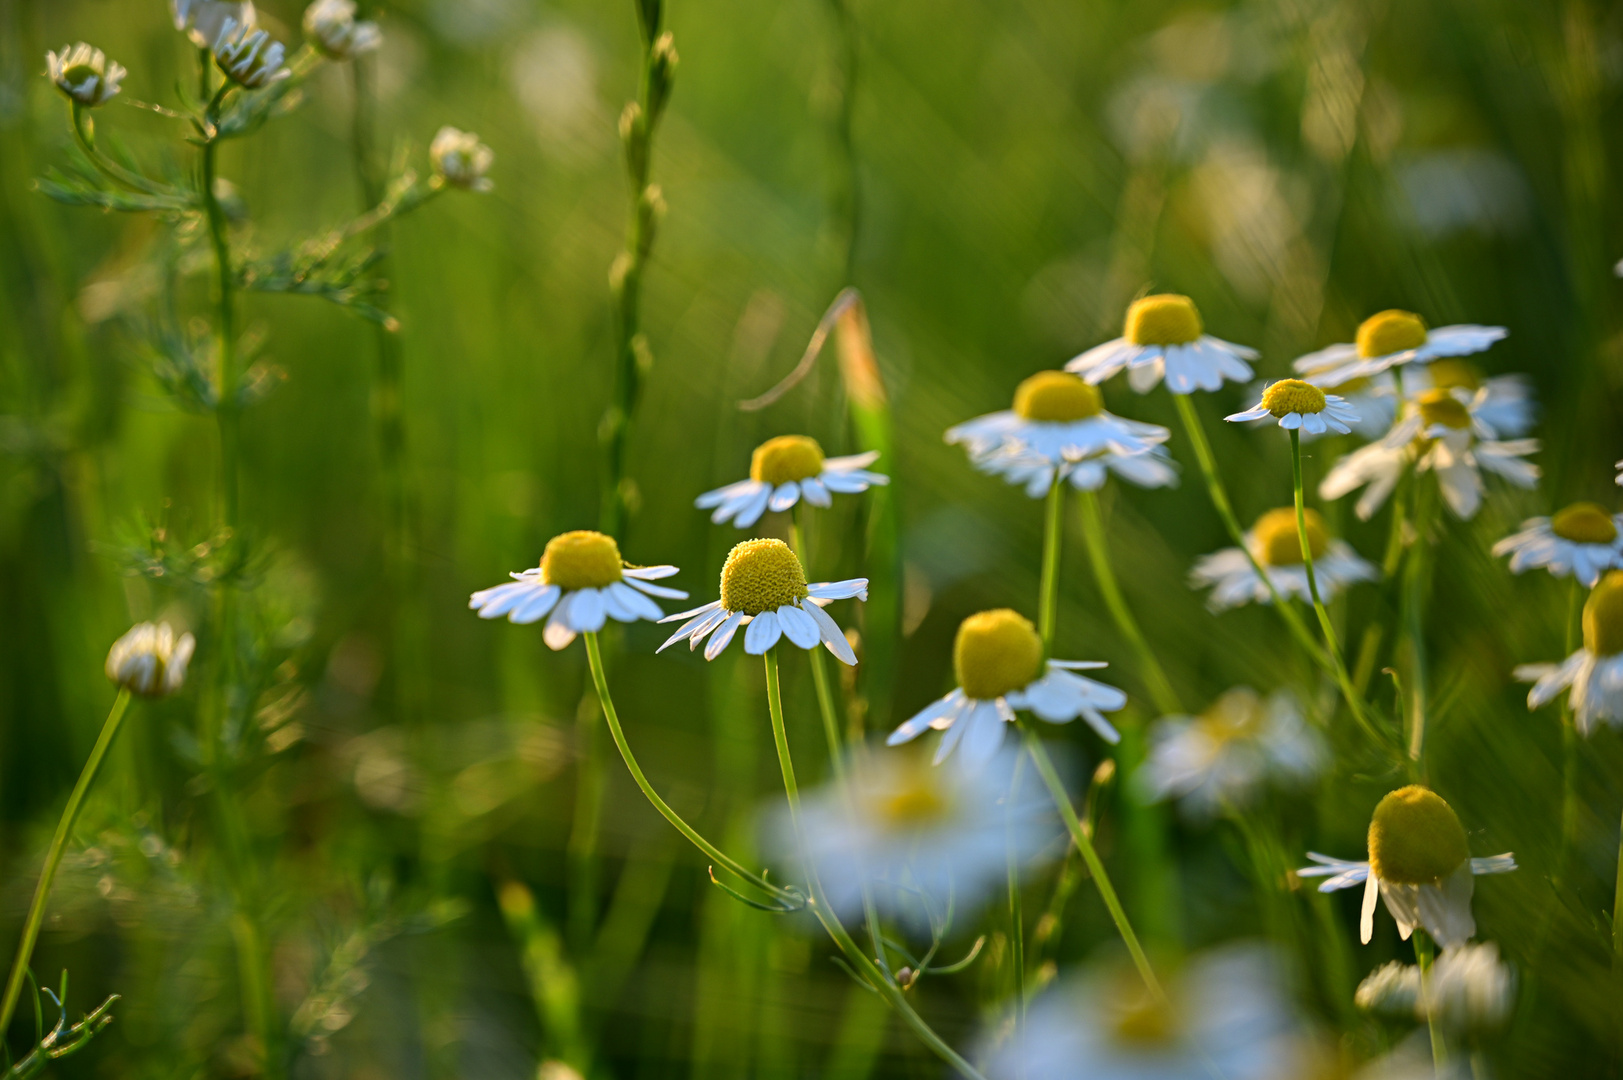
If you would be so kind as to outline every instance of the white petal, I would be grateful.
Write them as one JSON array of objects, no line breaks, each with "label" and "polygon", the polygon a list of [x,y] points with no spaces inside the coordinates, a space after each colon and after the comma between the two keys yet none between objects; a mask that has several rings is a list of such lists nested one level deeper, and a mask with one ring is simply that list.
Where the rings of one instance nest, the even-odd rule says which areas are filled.
[{"label": "white petal", "polygon": [[568,615],[578,594],[570,593],[565,595],[553,612],[543,632],[543,640],[551,650],[558,651],[568,646],[575,639],[576,630],[569,624]]},{"label": "white petal", "polygon": [[622,571],[625,577],[646,581],[658,580],[672,576],[679,572],[677,567],[669,565],[657,565],[659,566],[635,567],[625,567]]},{"label": "white petal", "polygon": [[[736,527],[746,529],[754,525],[764,513],[773,490],[770,485],[762,484],[750,498],[748,502],[737,514],[733,522]],[[726,518],[713,515],[712,520],[718,523]]]},{"label": "white petal", "polygon": [[887,745],[894,746],[910,741],[934,725],[935,720],[954,716],[964,701],[961,690],[955,690],[947,695],[931,703],[897,728],[887,739]]},{"label": "white petal", "polygon": [[832,654],[849,666],[855,666],[857,662],[854,652],[844,634],[830,616],[809,599],[801,603],[801,610],[811,616],[818,625],[822,641]]},{"label": "white petal", "polygon": [[1365,880],[1365,889],[1362,901],[1360,916],[1360,939],[1363,944],[1369,944],[1373,935],[1373,917],[1379,892],[1378,880],[1372,872]]},{"label": "white petal", "polygon": [[808,597],[821,600],[832,600],[856,597],[866,601],[867,594],[868,579],[862,578],[829,583],[815,583],[808,586]]},{"label": "white petal", "polygon": [[801,494],[799,484],[791,481],[779,485],[772,493],[767,504],[769,509],[775,512],[780,512],[791,508],[798,502]]},{"label": "white petal", "polygon": [[619,607],[628,613],[629,617],[615,616],[626,622],[639,618],[658,623],[664,615],[657,604],[626,582],[617,582],[610,586],[606,591],[610,599],[617,603]]},{"label": "white petal", "polygon": [[704,651],[706,661],[713,661],[730,642],[745,617],[742,613],[735,612],[728,615],[712,635]]},{"label": "white petal", "polygon": [[1270,411],[1264,404],[1259,404],[1245,411],[1227,416],[1223,419],[1229,422],[1242,422],[1258,420],[1268,416]]},{"label": "white petal", "polygon": [[594,588],[580,589],[573,594],[573,601],[568,609],[567,622],[576,632],[596,632],[601,630],[605,623],[607,613],[605,601],[600,590]]},{"label": "white petal", "polygon": [[825,508],[831,506],[832,502],[828,488],[817,478],[809,478],[801,482],[801,492],[807,503],[813,506]]},{"label": "white petal", "polygon": [[[521,586],[529,591],[529,595],[513,607],[509,615],[509,621],[518,624],[530,624],[540,619],[553,610],[563,593],[559,586],[547,585],[538,587],[532,586]],[[480,615],[485,615],[483,610]]]},{"label": "white petal", "polygon": [[960,761],[963,766],[973,771],[981,769],[996,753],[1004,739],[1005,722],[996,702],[980,702],[958,723],[967,724],[967,729],[963,737]]},{"label": "white petal", "polygon": [[797,605],[785,605],[777,609],[777,618],[784,634],[797,646],[803,649],[812,649],[818,645],[820,638],[819,628],[815,620]]},{"label": "white petal", "polygon": [[782,635],[780,624],[775,612],[767,611],[754,617],[747,629],[744,644],[745,652],[751,655],[762,655],[769,649],[776,645]]},{"label": "white petal", "polygon": [[628,573],[625,582],[628,586],[648,595],[673,600],[684,600],[689,597],[687,592],[653,584],[645,580],[633,577]]}]

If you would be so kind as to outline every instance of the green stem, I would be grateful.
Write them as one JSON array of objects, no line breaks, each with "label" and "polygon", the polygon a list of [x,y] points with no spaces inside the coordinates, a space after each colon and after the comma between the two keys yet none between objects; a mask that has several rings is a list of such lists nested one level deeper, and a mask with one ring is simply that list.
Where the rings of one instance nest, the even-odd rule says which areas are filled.
[{"label": "green stem", "polygon": [[1017,1006],[1017,1026],[1023,1029],[1027,1008],[1027,994],[1024,928],[1019,866],[1013,841],[1014,820],[1013,809],[1017,804],[1018,792],[1026,757],[1020,756],[1016,760],[1005,810],[1006,838],[1006,864],[1010,923],[1011,965],[1013,974],[1014,996]]},{"label": "green stem", "polygon": [[1039,630],[1046,653],[1051,653],[1057,626],[1057,616],[1060,552],[1062,541],[1062,513],[1065,481],[1057,468],[1047,497],[1040,585],[1039,610]]},{"label": "green stem", "polygon": [[[1576,834],[1578,810],[1577,792],[1578,740],[1568,695],[1562,693],[1559,700],[1559,716],[1562,733],[1563,765],[1563,791],[1560,839],[1557,862],[1557,881],[1565,881],[1568,871],[1568,864]],[[1575,628],[1582,602],[1582,587],[1575,575],[1571,585],[1565,623],[1565,646],[1561,655],[1566,658],[1575,650]]]},{"label": "green stem", "polygon": [[217,330],[216,413],[220,442],[221,516],[226,529],[234,534],[238,523],[239,503],[238,465],[239,440],[236,392],[234,313],[234,279],[231,264],[227,219],[216,193],[218,142],[211,140],[204,144],[202,154],[202,196],[206,207],[210,238],[215,258],[217,283]]},{"label": "green stem", "polygon": [[1404,624],[1412,658],[1411,685],[1411,725],[1408,751],[1411,775],[1418,782],[1425,778],[1424,757],[1428,694],[1423,610],[1426,579],[1425,555],[1430,524],[1431,501],[1425,497],[1425,485],[1416,482],[1413,486],[1415,505],[1414,517],[1416,537],[1406,557],[1403,605],[1404,609]]},{"label": "green stem", "polygon": [[43,920],[45,907],[72,831],[90,788],[120,727],[132,696],[127,689],[121,689],[118,694],[60,818],[27,914],[21,939],[0,1004],[0,1039],[9,1027],[28,971],[32,954]]},{"label": "green stem", "polygon": [[1180,714],[1185,711],[1165,672],[1145,638],[1122,593],[1109,557],[1108,542],[1097,491],[1083,491],[1081,497],[1083,534],[1091,565],[1102,596],[1118,630],[1137,654],[1151,698],[1162,714]]},{"label": "green stem", "polygon": [[[843,782],[845,778],[845,753],[832,689],[822,648],[815,647],[807,652],[832,769],[836,779]],[[801,507],[797,504],[791,519],[791,544],[803,567],[809,575],[808,556],[801,519]]]},{"label": "green stem", "polygon": [[1448,1059],[1446,1043],[1441,1027],[1437,1009],[1431,995],[1431,985],[1433,961],[1433,952],[1431,942],[1425,932],[1417,929],[1413,936],[1413,945],[1420,971],[1421,988],[1420,999],[1427,1009],[1427,1023],[1434,1065],[1437,1075],[1441,1076]]}]

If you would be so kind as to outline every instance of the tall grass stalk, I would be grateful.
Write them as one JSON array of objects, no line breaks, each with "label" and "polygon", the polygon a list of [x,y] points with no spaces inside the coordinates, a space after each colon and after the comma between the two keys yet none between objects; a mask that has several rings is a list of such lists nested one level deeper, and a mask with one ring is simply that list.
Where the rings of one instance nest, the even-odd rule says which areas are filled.
[{"label": "tall grass stalk", "polygon": [[1134,651],[1141,666],[1141,676],[1157,709],[1164,714],[1179,714],[1185,710],[1164,669],[1147,641],[1122,592],[1110,559],[1107,535],[1097,491],[1082,491],[1080,497],[1084,541],[1098,587],[1118,631]]}]

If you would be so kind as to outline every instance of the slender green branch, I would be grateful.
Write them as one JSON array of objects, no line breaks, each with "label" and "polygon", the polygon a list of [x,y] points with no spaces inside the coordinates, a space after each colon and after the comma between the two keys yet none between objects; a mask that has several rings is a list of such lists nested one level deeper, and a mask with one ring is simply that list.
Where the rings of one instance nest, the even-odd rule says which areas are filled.
[{"label": "slender green branch", "polygon": [[1434,956],[1431,942],[1425,931],[1417,929],[1412,936],[1413,946],[1420,972],[1420,1002],[1425,1009],[1434,1067],[1438,1076],[1443,1076],[1448,1057],[1446,1042],[1440,1024],[1439,1012],[1432,994],[1433,964]]},{"label": "slender green branch", "polygon": [[1122,593],[1109,557],[1108,541],[1097,493],[1085,490],[1081,495],[1083,534],[1092,567],[1102,596],[1118,630],[1138,655],[1143,677],[1156,707],[1164,714],[1180,714],[1185,711],[1163,668],[1145,638]]},{"label": "slender green branch", "polygon": [[1046,500],[1039,603],[1039,631],[1045,652],[1051,653],[1057,626],[1057,617],[1060,553],[1063,536],[1063,521],[1062,516],[1065,480],[1057,468]]},{"label": "slender green branch", "polygon": [[[832,769],[836,779],[843,782],[845,775],[845,753],[831,685],[822,649],[818,647],[807,651]],[[791,544],[807,573],[810,573],[801,517],[801,507],[796,505],[791,521]]]}]

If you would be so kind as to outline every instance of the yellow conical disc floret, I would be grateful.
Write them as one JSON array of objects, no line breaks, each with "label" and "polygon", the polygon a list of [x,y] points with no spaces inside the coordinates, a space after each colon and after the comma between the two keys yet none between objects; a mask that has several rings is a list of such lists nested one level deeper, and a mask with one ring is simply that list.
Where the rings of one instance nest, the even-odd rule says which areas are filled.
[{"label": "yellow conical disc floret", "polygon": [[1041,675],[1044,660],[1042,642],[1031,622],[1013,610],[997,609],[972,615],[961,623],[954,645],[954,663],[959,685],[967,697],[978,700],[991,700],[1027,686]]},{"label": "yellow conical disc floret", "polygon": [[1425,322],[1418,314],[1392,308],[1369,317],[1358,327],[1356,343],[1360,357],[1367,358],[1379,357],[1416,348],[1426,343],[1428,334]]},{"label": "yellow conical disc floret", "polygon": [[545,581],[567,590],[604,587],[622,580],[623,563],[616,542],[612,537],[591,530],[577,530],[558,535],[548,542],[541,561],[542,575]]},{"label": "yellow conical disc floret", "polygon": [[1455,812],[1441,797],[1421,785],[1410,785],[1387,794],[1376,807],[1368,833],[1368,849],[1372,872],[1382,881],[1399,884],[1434,884],[1449,876],[1469,859],[1469,849],[1465,832]]},{"label": "yellow conical disc floret", "polygon": [[1463,389],[1474,393],[1482,384],[1481,374],[1475,366],[1466,361],[1455,358],[1442,358],[1428,362],[1426,366],[1433,387],[1440,389]]},{"label": "yellow conical disc floret", "polygon": [[1292,378],[1278,381],[1270,385],[1264,392],[1261,403],[1275,417],[1283,417],[1291,413],[1306,414],[1323,412],[1327,403],[1325,393],[1319,388],[1302,380]]},{"label": "yellow conical disc floret", "polygon": [[1458,430],[1469,428],[1471,421],[1469,410],[1449,390],[1433,388],[1422,392],[1418,397],[1418,409],[1426,426],[1441,425]]},{"label": "yellow conical disc floret", "polygon": [[728,611],[754,615],[804,600],[808,594],[806,579],[799,560],[789,546],[777,539],[762,538],[744,541],[733,548],[724,565],[721,576],[721,605]]},{"label": "yellow conical disc floret", "polygon": [[1595,656],[1611,656],[1623,652],[1623,571],[1612,570],[1605,575],[1592,591],[1583,610],[1582,623],[1585,649]]},{"label": "yellow conical disc floret", "polygon": [[[1266,565],[1277,566],[1300,565],[1303,560],[1294,507],[1283,507],[1268,511],[1259,517],[1253,527],[1254,551],[1259,561]],[[1304,512],[1304,521],[1310,550],[1315,560],[1322,558],[1329,549],[1331,535],[1321,515],[1315,509],[1307,508]]]},{"label": "yellow conical disc floret", "polygon": [[816,440],[806,436],[786,435],[773,438],[757,447],[753,453],[750,474],[752,479],[778,485],[802,480],[817,476],[822,472],[825,459],[822,449]]},{"label": "yellow conical disc floret", "polygon": [[1557,536],[1576,543],[1597,544],[1611,544],[1617,539],[1618,531],[1613,517],[1600,506],[1591,502],[1577,502],[1554,514],[1551,520],[1551,529]]},{"label": "yellow conical disc floret", "polygon": [[1264,701],[1256,691],[1248,687],[1237,687],[1223,693],[1196,721],[1199,729],[1213,744],[1221,744],[1232,740],[1255,737],[1261,734],[1268,712]]},{"label": "yellow conical disc floret", "polygon": [[1026,379],[1019,384],[1014,397],[1013,410],[1027,420],[1053,422],[1070,422],[1098,415],[1103,407],[1101,392],[1076,375],[1061,371],[1042,371]]},{"label": "yellow conical disc floret", "polygon": [[1197,308],[1189,297],[1177,294],[1157,294],[1144,297],[1132,303],[1127,312],[1123,336],[1134,345],[1178,345],[1191,343],[1199,339],[1203,331],[1203,324]]},{"label": "yellow conical disc floret", "polygon": [[886,828],[893,831],[903,831],[930,825],[945,819],[950,815],[952,807],[951,793],[945,789],[940,770],[931,767],[916,755],[908,755],[908,760],[898,771],[893,782],[873,794],[869,802],[870,813]]}]

